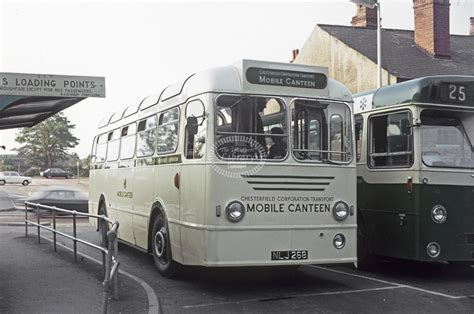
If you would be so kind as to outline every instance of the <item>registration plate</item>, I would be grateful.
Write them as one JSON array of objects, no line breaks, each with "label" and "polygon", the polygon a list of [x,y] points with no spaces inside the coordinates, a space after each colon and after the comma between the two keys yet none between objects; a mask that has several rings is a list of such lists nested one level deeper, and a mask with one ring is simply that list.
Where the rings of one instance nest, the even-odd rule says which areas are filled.
[{"label": "registration plate", "polygon": [[306,250],[294,250],[290,251],[272,251],[271,254],[271,260],[307,260],[308,258],[308,251]]}]

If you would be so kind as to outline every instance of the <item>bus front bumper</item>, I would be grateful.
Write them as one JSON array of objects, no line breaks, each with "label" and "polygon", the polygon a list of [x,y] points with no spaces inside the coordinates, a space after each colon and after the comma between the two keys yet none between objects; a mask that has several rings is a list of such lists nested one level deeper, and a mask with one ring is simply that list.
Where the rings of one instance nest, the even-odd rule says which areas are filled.
[{"label": "bus front bumper", "polygon": [[[207,266],[270,266],[316,264],[333,263],[355,263],[357,259],[356,242],[356,225],[346,225],[328,228],[312,227],[288,230],[275,228],[271,229],[246,228],[242,230],[185,230],[195,239],[204,239],[204,252],[195,252],[189,255],[183,255],[184,264]],[[343,235],[345,242],[341,248],[336,248],[334,239],[338,233]]]}]

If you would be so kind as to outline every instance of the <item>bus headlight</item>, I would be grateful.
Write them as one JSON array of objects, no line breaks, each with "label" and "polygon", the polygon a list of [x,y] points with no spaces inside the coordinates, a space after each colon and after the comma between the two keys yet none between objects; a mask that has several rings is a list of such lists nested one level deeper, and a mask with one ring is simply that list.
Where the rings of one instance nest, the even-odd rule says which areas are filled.
[{"label": "bus headlight", "polygon": [[437,205],[433,207],[431,211],[431,217],[434,222],[440,224],[446,221],[447,217],[447,211],[445,207],[441,205]]},{"label": "bus headlight", "polygon": [[427,250],[427,254],[432,258],[435,258],[439,256],[440,252],[440,248],[439,244],[435,242],[432,242],[428,244],[426,250]]},{"label": "bus headlight", "polygon": [[334,218],[338,221],[342,221],[346,219],[348,217],[349,213],[349,207],[346,203],[342,201],[339,201],[335,203],[335,204],[332,211],[333,213]]},{"label": "bus headlight", "polygon": [[245,213],[245,208],[243,204],[241,202],[237,201],[232,201],[227,205],[226,210],[226,215],[229,221],[233,222],[237,222],[241,220],[244,217]]},{"label": "bus headlight", "polygon": [[336,234],[333,240],[333,244],[336,249],[342,249],[345,245],[346,239],[345,241],[345,236],[342,234],[338,234],[340,233]]}]

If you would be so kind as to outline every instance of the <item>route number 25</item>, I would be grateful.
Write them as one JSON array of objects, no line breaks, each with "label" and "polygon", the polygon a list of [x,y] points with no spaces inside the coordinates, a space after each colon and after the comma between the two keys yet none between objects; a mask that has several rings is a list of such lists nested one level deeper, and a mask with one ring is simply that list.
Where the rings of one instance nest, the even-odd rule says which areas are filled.
[{"label": "route number 25", "polygon": [[458,102],[462,102],[466,101],[466,94],[465,89],[466,89],[464,85],[449,84],[448,89],[448,94],[449,100],[457,101]]}]

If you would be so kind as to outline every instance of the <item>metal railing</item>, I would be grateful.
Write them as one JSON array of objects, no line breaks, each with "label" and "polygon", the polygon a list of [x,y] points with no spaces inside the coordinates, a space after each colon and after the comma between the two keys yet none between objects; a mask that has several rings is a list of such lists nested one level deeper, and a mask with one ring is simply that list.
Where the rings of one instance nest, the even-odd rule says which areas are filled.
[{"label": "metal railing", "polygon": [[[116,220],[115,222],[102,215],[97,215],[68,210],[50,206],[43,205],[38,203],[25,202],[25,236],[28,237],[28,225],[37,226],[37,235],[38,243],[41,243],[40,230],[44,229],[53,233],[53,241],[54,251],[57,252],[57,234],[72,240],[73,244],[74,263],[77,263],[77,244],[78,242],[98,250],[102,252],[102,263],[104,270],[105,277],[103,283],[103,312],[107,313],[108,298],[110,293],[112,281],[113,281],[113,298],[117,300],[119,296],[118,295],[119,284],[118,277],[118,268],[120,263],[118,259],[118,249],[117,232],[119,224]],[[102,220],[107,222],[107,225],[111,225],[110,229],[107,233],[107,247],[97,245],[81,239],[77,238],[77,216],[82,217],[97,218],[99,223]],[[62,213],[71,214],[73,219],[73,236],[56,229],[57,212]],[[40,209],[47,210],[52,212],[53,228],[41,224],[41,214]],[[36,222],[28,220],[28,210],[36,211]]]}]

